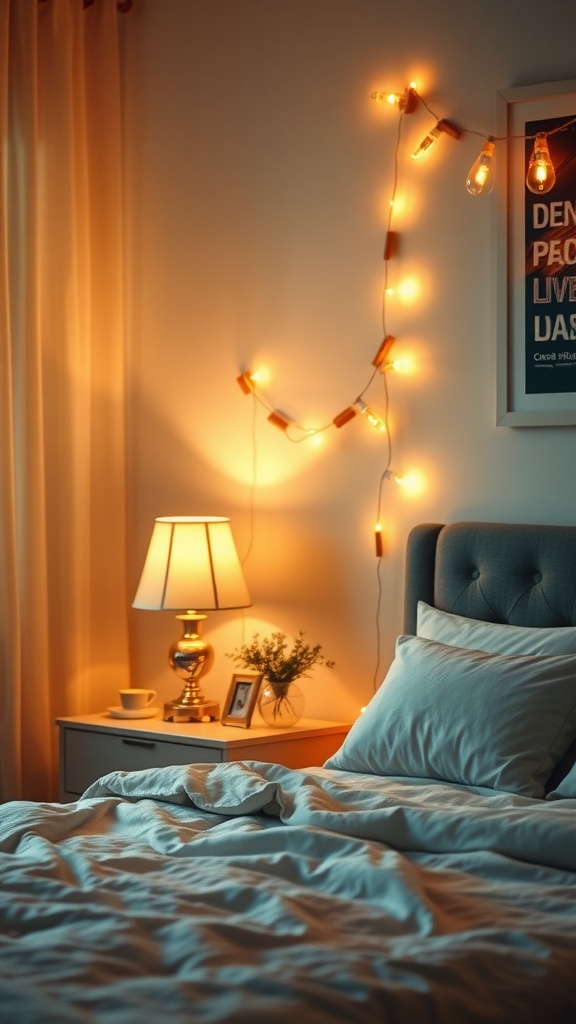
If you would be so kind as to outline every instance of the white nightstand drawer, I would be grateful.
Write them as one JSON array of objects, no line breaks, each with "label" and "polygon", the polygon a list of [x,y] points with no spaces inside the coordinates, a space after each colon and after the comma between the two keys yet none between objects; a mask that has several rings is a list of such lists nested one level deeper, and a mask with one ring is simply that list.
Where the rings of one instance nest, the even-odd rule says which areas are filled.
[{"label": "white nightstand drawer", "polygon": [[224,726],[219,722],[177,724],[165,722],[157,717],[140,720],[117,720],[103,713],[83,715],[56,719],[60,730],[60,801],[75,801],[96,779],[115,770],[132,771],[178,764],[208,763],[213,764],[237,760],[271,761],[292,768],[320,765],[338,749],[349,729],[349,724],[327,721],[301,720],[295,727],[280,729],[257,725],[247,729]]},{"label": "white nightstand drawer", "polygon": [[63,739],[64,788],[66,793],[80,795],[97,778],[115,770],[132,771],[155,767],[165,767],[173,764],[218,763],[223,759],[219,750],[188,743],[172,742],[135,735],[127,736],[77,729],[65,729]]}]

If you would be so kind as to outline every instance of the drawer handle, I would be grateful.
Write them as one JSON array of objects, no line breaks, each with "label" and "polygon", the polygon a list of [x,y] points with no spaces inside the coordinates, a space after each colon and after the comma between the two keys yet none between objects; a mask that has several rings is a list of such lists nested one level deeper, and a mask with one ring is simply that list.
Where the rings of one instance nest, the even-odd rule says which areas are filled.
[{"label": "drawer handle", "polygon": [[126,738],[122,738],[122,742],[127,745],[131,745],[136,746],[147,748],[154,748],[156,744],[154,741],[150,741],[135,739]]}]

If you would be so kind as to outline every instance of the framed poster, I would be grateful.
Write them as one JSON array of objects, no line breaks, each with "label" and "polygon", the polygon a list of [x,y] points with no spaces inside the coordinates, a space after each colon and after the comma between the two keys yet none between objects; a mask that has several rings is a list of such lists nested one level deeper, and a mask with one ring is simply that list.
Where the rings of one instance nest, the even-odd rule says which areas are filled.
[{"label": "framed poster", "polygon": [[[498,307],[497,424],[507,426],[553,426],[576,425],[576,79],[566,81],[511,89],[498,93],[498,138],[506,138],[498,168]],[[532,193],[524,184],[536,134],[544,132],[557,179],[550,192]]]}]

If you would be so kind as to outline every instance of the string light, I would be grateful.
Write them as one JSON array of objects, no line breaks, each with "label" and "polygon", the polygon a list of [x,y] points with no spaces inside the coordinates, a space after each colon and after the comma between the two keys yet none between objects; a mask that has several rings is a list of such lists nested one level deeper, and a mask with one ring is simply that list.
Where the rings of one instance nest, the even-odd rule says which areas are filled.
[{"label": "string light", "polygon": [[412,471],[402,474],[393,474],[393,479],[402,489],[406,494],[414,497],[421,493],[424,489],[424,478],[418,471]]},{"label": "string light", "polygon": [[350,406],[337,415],[332,421],[335,427],[340,428],[342,427],[357,415],[357,411],[354,407]]},{"label": "string light", "polygon": [[550,155],[547,140],[545,133],[537,133],[529,163],[526,180],[526,187],[535,194],[541,194],[549,192],[554,186],[556,178],[554,169]]},{"label": "string light", "polygon": [[[507,142],[511,138],[535,139],[534,149],[530,159],[526,182],[528,189],[537,194],[542,194],[551,190],[555,182],[555,171],[548,147],[547,139],[556,132],[565,130],[576,122],[576,118],[572,117],[548,132],[541,132],[534,136],[485,136],[486,140],[478,159],[472,167],[466,181],[467,192],[475,196],[486,195],[492,191],[494,180],[494,152],[496,142]],[[414,110],[419,101],[436,119],[436,123],[412,154],[412,158],[419,160],[444,132],[457,140],[464,133],[479,135],[484,134],[470,128],[459,128],[445,118],[439,118],[417,91],[413,82],[402,94],[391,92],[387,93],[373,92],[370,97],[377,102],[387,102],[401,109],[405,99],[410,93],[410,109]]]},{"label": "string light", "polygon": [[[386,469],[389,469],[391,454],[391,441],[388,423],[388,403],[387,372],[403,367],[402,358],[396,357],[393,361],[390,354],[396,338],[385,330],[386,311],[385,298],[394,291],[388,284],[388,272],[390,263],[398,253],[400,241],[399,233],[393,229],[392,218],[396,211],[398,166],[398,153],[400,144],[402,119],[404,115],[413,112],[419,101],[413,82],[403,93],[372,96],[379,102],[386,102],[396,106],[399,112],[399,123],[397,143],[395,153],[395,170],[393,188],[389,203],[388,222],[383,254],[385,273],[382,316],[384,335],[372,364],[373,371],[366,385],[354,402],[347,406],[327,424],[320,428],[311,430],[296,423],[270,405],[258,386],[258,375],[251,370],[246,371],[237,378],[243,393],[252,395],[253,399],[265,407],[268,412],[268,421],[284,433],[288,440],[295,442],[303,440],[319,443],[321,433],[330,427],[340,429],[360,414],[376,432],[386,437],[387,453]],[[377,373],[384,383],[385,409],[383,414],[368,405],[363,399]],[[399,295],[405,299],[414,297],[418,290],[414,285],[400,282]],[[377,542],[380,558],[383,550],[380,529]]]},{"label": "string light", "polygon": [[403,93],[375,91],[371,94],[371,98],[378,103],[386,103],[393,106],[397,106],[402,113],[409,114],[413,112],[417,105],[419,97],[412,82],[410,86],[405,89]]},{"label": "string light", "polygon": [[403,374],[408,374],[414,371],[414,362],[410,355],[405,354],[395,358],[391,361],[383,364],[382,371],[388,371]]},{"label": "string light", "polygon": [[409,277],[402,280],[397,287],[397,293],[402,302],[409,304],[415,302],[420,294],[421,288],[419,281],[413,277]]},{"label": "string light", "polygon": [[244,394],[250,394],[254,389],[256,382],[255,378],[249,371],[245,371],[237,377],[237,382]]},{"label": "string light", "polygon": [[323,438],[321,433],[313,428],[308,431],[308,443],[313,447],[317,447],[321,446],[323,442]]},{"label": "string light", "polygon": [[452,138],[456,139],[460,138],[461,131],[443,118],[437,121],[436,125],[425,137],[417,148],[412,154],[412,159],[420,159],[429,149],[442,133],[448,134]]},{"label": "string light", "polygon": [[391,335],[387,335],[382,342],[377,352],[372,365],[378,368],[383,369],[391,364],[385,362],[395,342],[395,337]]},{"label": "string light", "polygon": [[385,244],[383,257],[386,262],[393,258],[397,254],[399,245],[399,235],[397,231],[388,230],[386,234]]},{"label": "string light", "polygon": [[[397,141],[394,153],[394,172],[383,255],[385,272],[382,293],[382,324],[384,328],[384,338],[372,362],[372,373],[365,387],[356,400],[322,427],[313,429],[301,426],[271,406],[259,390],[262,380],[259,374],[246,370],[236,377],[241,390],[267,409],[268,421],[293,441],[306,440],[315,445],[321,442],[321,434],[330,427],[339,429],[361,414],[376,431],[384,435],[387,452],[385,467],[380,476],[377,514],[374,532],[377,561],[378,596],[376,617],[377,657],[373,683],[375,691],[379,685],[380,643],[380,609],[382,594],[380,570],[384,548],[380,517],[384,483],[392,480],[410,494],[416,495],[423,490],[423,477],[417,473],[400,474],[392,469],[392,443],[388,422],[388,372],[392,370],[402,372],[410,368],[410,361],[405,357],[388,358],[395,339],[386,329],[386,299],[396,293],[388,278],[389,265],[399,251],[400,235],[392,228],[392,218],[397,209],[398,156],[403,117],[416,109],[420,102],[437,121],[411,156],[418,161],[443,134],[458,140],[464,132],[479,135],[483,133],[464,128],[459,128],[445,118],[440,118],[417,92],[413,82],[402,92],[372,92],[371,97],[373,101],[395,107],[399,114]],[[529,165],[526,184],[530,190],[539,194],[549,191],[554,185],[555,173],[548,149],[547,137],[576,123],[575,117],[547,133],[537,133],[534,148]],[[493,188],[495,142],[504,141],[489,134],[466,180],[466,189],[474,196],[488,194]],[[368,407],[363,397],[378,374],[384,385],[385,409],[384,416]],[[418,282],[409,278],[398,286],[398,292],[403,301],[414,301],[420,290]],[[292,437],[294,431],[302,436]]]},{"label": "string light", "polygon": [[268,422],[275,426],[280,430],[285,432],[290,425],[290,420],[281,413],[277,411],[272,411],[268,417]]},{"label": "string light", "polygon": [[494,162],[493,157],[495,146],[494,138],[490,136],[484,145],[479,156],[469,172],[466,184],[466,188],[469,193],[476,196],[487,194],[492,191],[494,182]]},{"label": "string light", "polygon": [[388,468],[384,470],[382,475],[384,480],[389,480],[394,481],[397,485],[402,485],[404,481],[403,477],[392,470],[393,469]]},{"label": "string light", "polygon": [[360,413],[365,416],[371,427],[377,431],[384,432],[388,429],[385,422],[381,416],[366,405],[361,399],[358,399],[354,404]]}]

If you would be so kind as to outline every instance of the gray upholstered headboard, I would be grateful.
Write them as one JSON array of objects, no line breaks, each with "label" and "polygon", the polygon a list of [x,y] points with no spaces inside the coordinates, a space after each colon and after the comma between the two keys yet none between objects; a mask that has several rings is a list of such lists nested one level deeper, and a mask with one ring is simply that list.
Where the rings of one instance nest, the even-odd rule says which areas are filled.
[{"label": "gray upholstered headboard", "polygon": [[405,588],[404,633],[415,634],[417,605],[419,599],[445,611],[481,620],[535,627],[576,625],[576,526],[559,526],[491,523],[487,522],[458,522],[450,524],[422,524],[411,530],[407,546]]}]

